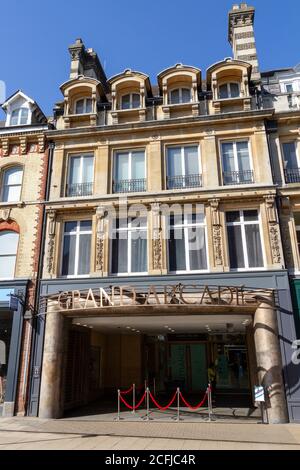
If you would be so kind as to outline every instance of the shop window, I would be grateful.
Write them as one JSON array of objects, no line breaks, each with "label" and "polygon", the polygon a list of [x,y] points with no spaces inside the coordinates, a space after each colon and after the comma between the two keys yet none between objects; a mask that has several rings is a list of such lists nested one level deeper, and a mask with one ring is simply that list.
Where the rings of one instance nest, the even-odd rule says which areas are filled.
[{"label": "shop window", "polygon": [[23,169],[19,165],[15,167],[10,167],[6,169],[3,173],[2,182],[3,187],[2,188],[2,196],[1,198],[2,202],[9,202],[20,201],[21,195],[22,182],[23,174]]},{"label": "shop window", "polygon": [[138,192],[142,192],[146,190],[145,167],[145,152],[141,150],[142,151],[119,152],[115,154],[114,161],[114,168],[113,191],[115,193]]},{"label": "shop window", "polygon": [[63,244],[62,263],[62,269],[61,271],[63,276],[68,276],[72,277],[81,276],[87,276],[90,272],[91,248],[92,226],[92,221],[88,220],[82,221],[71,221],[64,224]]},{"label": "shop window", "polygon": [[167,189],[177,189],[199,187],[202,185],[202,178],[200,172],[200,165],[199,146],[181,146],[177,147],[167,147]]},{"label": "shop window", "polygon": [[169,219],[168,248],[168,258],[169,272],[176,273],[198,271],[205,271],[208,269],[207,254],[206,230],[204,214],[200,213],[195,214],[179,214],[171,215]]},{"label": "shop window", "polygon": [[230,264],[230,268],[234,270],[245,269],[263,268],[264,264],[260,231],[259,216],[257,210],[241,210],[239,211],[226,212],[226,219]]},{"label": "shop window", "polygon": [[147,274],[147,221],[146,217],[131,217],[127,219],[115,219],[115,225],[112,230],[111,257],[111,272],[114,274]]},{"label": "shop window", "polygon": [[14,278],[15,270],[16,259],[18,244],[19,237],[18,233],[13,231],[5,230],[0,232],[0,279],[10,279]]},{"label": "shop window", "polygon": [[82,155],[74,155],[69,158],[69,162],[68,181],[66,195],[71,197],[86,196],[93,194],[94,165],[94,159],[93,155],[89,154],[84,154]]}]

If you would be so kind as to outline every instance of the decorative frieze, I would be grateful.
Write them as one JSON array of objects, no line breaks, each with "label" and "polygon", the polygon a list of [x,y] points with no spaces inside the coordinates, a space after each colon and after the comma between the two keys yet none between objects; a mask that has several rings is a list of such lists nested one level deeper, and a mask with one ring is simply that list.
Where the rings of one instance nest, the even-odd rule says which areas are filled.
[{"label": "decorative frieze", "polygon": [[219,266],[223,265],[223,258],[222,235],[222,228],[220,222],[219,204],[220,200],[216,198],[209,200],[211,211],[212,236],[213,246],[214,258],[215,266]]},{"label": "decorative frieze", "polygon": [[26,154],[27,152],[27,138],[26,136],[22,136],[21,138],[20,136],[20,151],[22,155]]},{"label": "decorative frieze", "polygon": [[38,134],[38,143],[39,153],[44,153],[45,149],[45,138],[44,134],[40,134],[39,136]]},{"label": "decorative frieze", "polygon": [[1,140],[2,152],[2,156],[8,156],[9,154],[9,139],[7,138],[2,138]]},{"label": "decorative frieze", "polygon": [[54,272],[54,254],[55,244],[56,222],[56,211],[52,210],[48,212],[48,234],[49,240],[48,238],[47,257],[47,270],[49,275],[52,276]]}]

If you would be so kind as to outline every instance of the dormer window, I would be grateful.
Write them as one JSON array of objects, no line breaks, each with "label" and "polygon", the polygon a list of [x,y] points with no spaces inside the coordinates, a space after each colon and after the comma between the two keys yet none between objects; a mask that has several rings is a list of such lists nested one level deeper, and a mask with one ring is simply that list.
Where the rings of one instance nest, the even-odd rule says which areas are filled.
[{"label": "dormer window", "polygon": [[121,99],[121,109],[130,109],[139,108],[140,106],[140,95],[137,93],[131,93],[129,94],[123,95]]},{"label": "dormer window", "polygon": [[187,103],[191,102],[191,89],[189,88],[179,88],[175,89],[170,92],[170,103],[173,104],[178,104]]},{"label": "dormer window", "polygon": [[92,113],[92,99],[90,98],[84,98],[77,101],[76,100],[75,110],[75,114],[88,114]]},{"label": "dormer window", "polygon": [[220,85],[219,90],[219,99],[236,98],[240,96],[240,87],[238,83],[232,82],[230,83],[226,83],[222,85]]},{"label": "dormer window", "polygon": [[14,110],[13,110],[11,114],[10,123],[11,126],[24,125],[26,125],[28,122],[28,116],[29,112],[27,108],[19,108]]}]

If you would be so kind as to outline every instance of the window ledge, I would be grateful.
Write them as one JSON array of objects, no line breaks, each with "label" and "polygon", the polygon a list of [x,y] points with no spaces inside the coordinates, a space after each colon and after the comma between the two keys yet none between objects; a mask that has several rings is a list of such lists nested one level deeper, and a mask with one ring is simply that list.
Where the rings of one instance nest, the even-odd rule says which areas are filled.
[{"label": "window ledge", "polygon": [[250,100],[251,98],[251,96],[238,96],[240,97],[230,98],[223,98],[213,99],[213,103],[219,102],[222,103],[226,103],[230,104],[231,103],[235,103],[246,100]]},{"label": "window ledge", "polygon": [[192,102],[182,103],[169,103],[165,105],[162,106],[163,111],[165,108],[178,109],[188,109],[189,107],[196,106],[197,106],[201,103],[198,101],[190,101]]},{"label": "window ledge", "polygon": [[12,202],[0,202],[0,208],[6,207],[11,208],[16,207],[20,208],[24,206],[25,205],[24,201],[16,201]]}]

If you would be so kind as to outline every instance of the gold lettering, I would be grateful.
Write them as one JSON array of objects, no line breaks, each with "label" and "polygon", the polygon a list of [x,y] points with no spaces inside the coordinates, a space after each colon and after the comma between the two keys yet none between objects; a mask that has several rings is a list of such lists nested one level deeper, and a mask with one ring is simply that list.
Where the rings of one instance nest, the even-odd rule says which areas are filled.
[{"label": "gold lettering", "polygon": [[90,304],[89,306],[88,303],[90,301],[92,301],[93,305],[92,309],[93,308],[97,308],[98,306],[94,297],[94,295],[92,289],[90,288],[87,295],[84,306],[84,309],[89,308],[91,308]]}]

